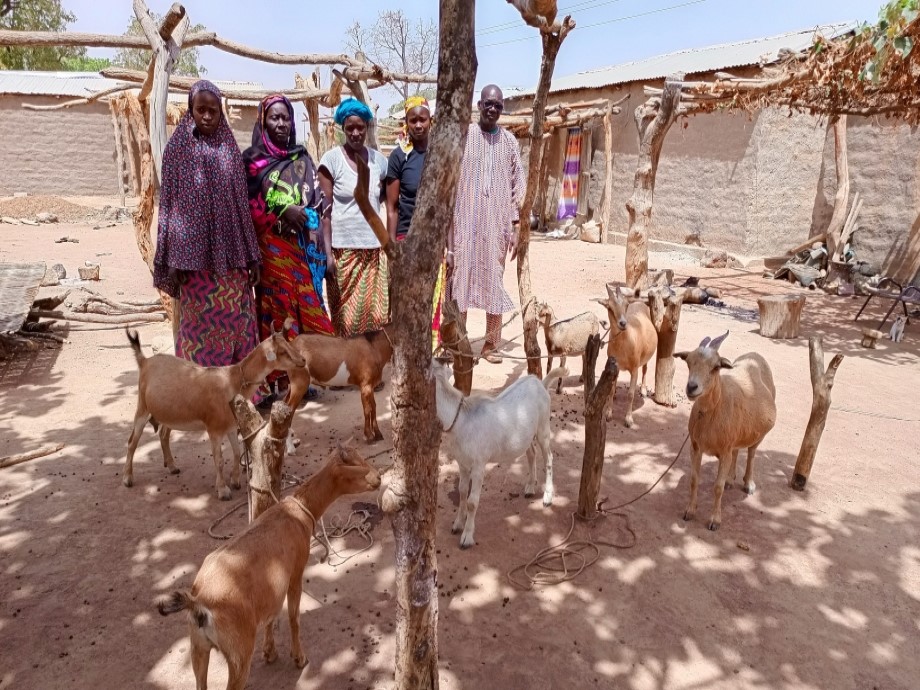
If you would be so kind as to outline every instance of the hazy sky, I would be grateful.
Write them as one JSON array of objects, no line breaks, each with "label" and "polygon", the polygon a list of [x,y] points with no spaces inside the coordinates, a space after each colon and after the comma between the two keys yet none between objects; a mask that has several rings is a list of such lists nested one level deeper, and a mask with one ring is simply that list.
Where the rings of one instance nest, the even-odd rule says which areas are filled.
[{"label": "hazy sky", "polygon": [[[680,49],[767,36],[845,20],[874,20],[883,0],[559,0],[560,15],[571,13],[578,25],[564,43],[556,63],[556,74],[561,76]],[[183,0],[191,19],[234,41],[277,52],[342,52],[344,31],[355,20],[370,25],[381,10],[399,7],[411,18],[437,18],[437,0],[360,0],[340,3],[299,0]],[[535,30],[523,24],[515,9],[504,0],[478,0],[476,22],[479,65],[477,87],[493,81],[503,86],[533,87],[539,74],[540,42]],[[292,88],[295,69],[260,63],[203,47],[200,56],[210,78],[259,81],[269,88]],[[73,29],[103,33],[123,33],[133,12],[130,0],[63,0],[64,6],[78,16]],[[162,14],[172,0],[147,0],[149,8]],[[111,55],[111,51],[91,50],[91,55]],[[377,98],[386,106],[393,97]],[[300,72],[305,74],[313,69],[305,65]]]}]

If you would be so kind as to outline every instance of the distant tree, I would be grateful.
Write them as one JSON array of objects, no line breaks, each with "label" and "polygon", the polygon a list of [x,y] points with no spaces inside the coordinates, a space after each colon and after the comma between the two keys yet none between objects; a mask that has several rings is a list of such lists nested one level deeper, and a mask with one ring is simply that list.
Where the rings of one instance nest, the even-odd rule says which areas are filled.
[{"label": "distant tree", "polygon": [[[420,84],[413,95],[423,96],[425,98],[430,101],[436,97],[436,87],[432,85],[428,85]],[[399,119],[404,118],[404,107],[406,99],[403,99],[392,105],[388,110],[389,116]]]},{"label": "distant tree", "polygon": [[[438,51],[438,27],[433,20],[411,20],[400,10],[389,10],[381,12],[373,26],[366,28],[356,21],[346,30],[345,47],[352,53],[362,52],[373,62],[390,71],[408,73],[431,73],[436,63]],[[390,85],[401,97],[403,101],[430,85],[395,82]]]},{"label": "distant tree", "polygon": [[62,62],[62,69],[67,71],[90,72],[99,72],[107,68],[112,66],[112,61],[107,58],[83,56],[73,57],[64,58]]},{"label": "distant tree", "polygon": [[[143,49],[119,49],[116,53],[113,64],[124,68],[136,70],[146,70],[151,57],[151,51]],[[198,77],[208,72],[199,62],[199,48],[188,48],[181,51],[174,70],[174,74],[178,75]],[[144,35],[142,27],[136,17],[132,17],[125,35]],[[203,32],[207,30],[205,26],[200,24],[189,27],[189,33]],[[153,12],[154,20],[158,25],[162,17]]]},{"label": "distant tree", "polygon": [[[0,29],[8,29],[24,31],[64,31],[76,20],[76,16],[62,7],[61,0],[31,0],[27,2],[12,0],[0,0]],[[64,58],[75,58],[84,56],[86,52],[85,48],[77,47],[0,47],[0,68],[11,70],[62,70]]]}]

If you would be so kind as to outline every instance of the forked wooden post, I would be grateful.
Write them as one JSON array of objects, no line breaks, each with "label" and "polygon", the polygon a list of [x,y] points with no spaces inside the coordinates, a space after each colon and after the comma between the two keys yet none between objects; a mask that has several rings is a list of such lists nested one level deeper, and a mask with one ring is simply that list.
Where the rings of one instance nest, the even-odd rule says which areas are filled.
[{"label": "forked wooden post", "polygon": [[577,512],[580,518],[589,519],[595,516],[603,468],[607,426],[605,411],[619,372],[615,357],[608,357],[604,370],[599,381],[592,391],[585,410],[585,443]]},{"label": "forked wooden post", "polygon": [[671,290],[669,286],[660,286],[649,290],[648,300],[653,324],[658,334],[658,344],[656,350],[655,383],[653,399],[657,404],[669,407],[676,407],[677,400],[673,385],[673,379],[675,371],[675,362],[673,357],[684,295]]},{"label": "forked wooden post", "polygon": [[601,336],[598,334],[590,337],[587,343],[585,353],[584,378],[584,396],[586,409],[589,402],[591,393],[594,389],[596,384],[596,376],[595,372],[597,359],[601,346]]},{"label": "forked wooden post", "polygon": [[803,491],[807,483],[826,422],[831,401],[831,392],[837,370],[844,358],[842,354],[835,355],[825,371],[824,366],[823,344],[821,336],[814,336],[809,339],[810,374],[813,394],[813,399],[811,411],[790,484],[794,490]]}]

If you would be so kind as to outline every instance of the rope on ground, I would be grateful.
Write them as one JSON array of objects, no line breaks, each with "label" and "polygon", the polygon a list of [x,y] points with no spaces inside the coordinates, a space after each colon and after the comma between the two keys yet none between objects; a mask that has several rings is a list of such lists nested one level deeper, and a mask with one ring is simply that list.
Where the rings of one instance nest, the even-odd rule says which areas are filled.
[{"label": "rope on ground", "polygon": [[841,406],[833,406],[829,409],[847,413],[860,415],[874,418],[905,422],[920,423],[920,419],[916,418],[904,418],[887,414],[863,410]]},{"label": "rope on ground", "polygon": [[[528,592],[538,585],[555,585],[575,579],[600,558],[600,547],[604,546],[623,550],[633,548],[638,542],[638,538],[631,526],[628,514],[621,512],[613,512],[636,502],[651,492],[673,468],[680,456],[689,438],[688,433],[671,463],[649,488],[634,498],[609,509],[602,508],[606,498],[597,503],[598,514],[587,519],[579,517],[576,512],[572,511],[570,527],[566,535],[560,543],[542,549],[526,563],[518,566],[507,572],[506,577],[513,585]],[[577,519],[587,523],[594,523],[603,517],[620,516],[625,522],[624,528],[632,538],[626,543],[619,543],[593,539],[572,539]],[[515,573],[522,573],[525,579],[515,578]]]}]

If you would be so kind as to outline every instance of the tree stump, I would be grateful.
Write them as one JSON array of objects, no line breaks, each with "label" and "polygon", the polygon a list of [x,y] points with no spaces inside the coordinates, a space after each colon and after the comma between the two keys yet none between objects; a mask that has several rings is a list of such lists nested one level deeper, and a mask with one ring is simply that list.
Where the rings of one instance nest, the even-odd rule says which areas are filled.
[{"label": "tree stump", "polygon": [[683,294],[674,292],[668,287],[659,287],[649,291],[648,301],[652,320],[658,334],[658,343],[656,351],[655,385],[653,399],[656,404],[676,408],[677,400],[673,385],[675,367],[674,352],[683,300]]},{"label": "tree stump", "polygon": [[816,453],[826,422],[831,400],[830,396],[837,370],[843,359],[843,355],[839,354],[835,355],[825,373],[824,366],[823,344],[820,335],[809,338],[810,372],[813,394],[813,401],[809,419],[797,459],[790,486],[795,490],[800,491],[804,490],[812,468]]},{"label": "tree stump", "polygon": [[287,438],[295,410],[280,400],[273,404],[268,421],[264,422],[253,404],[238,394],[231,404],[244,443],[248,449],[251,474],[248,489],[250,496],[250,522],[254,521],[259,515],[281,499],[281,479]]},{"label": "tree stump", "polygon": [[603,470],[607,425],[605,411],[619,372],[615,357],[608,357],[604,370],[599,381],[592,391],[585,410],[585,443],[577,512],[579,518],[588,519],[594,517],[597,511],[597,502]]},{"label": "tree stump", "polygon": [[769,296],[758,299],[760,322],[760,335],[768,338],[787,339],[799,337],[801,313],[805,304],[806,298],[800,295],[783,295],[779,296]]},{"label": "tree stump", "polygon": [[878,339],[884,337],[884,333],[881,331],[869,328],[862,328],[862,335],[861,346],[870,349],[876,349],[876,344]]}]

